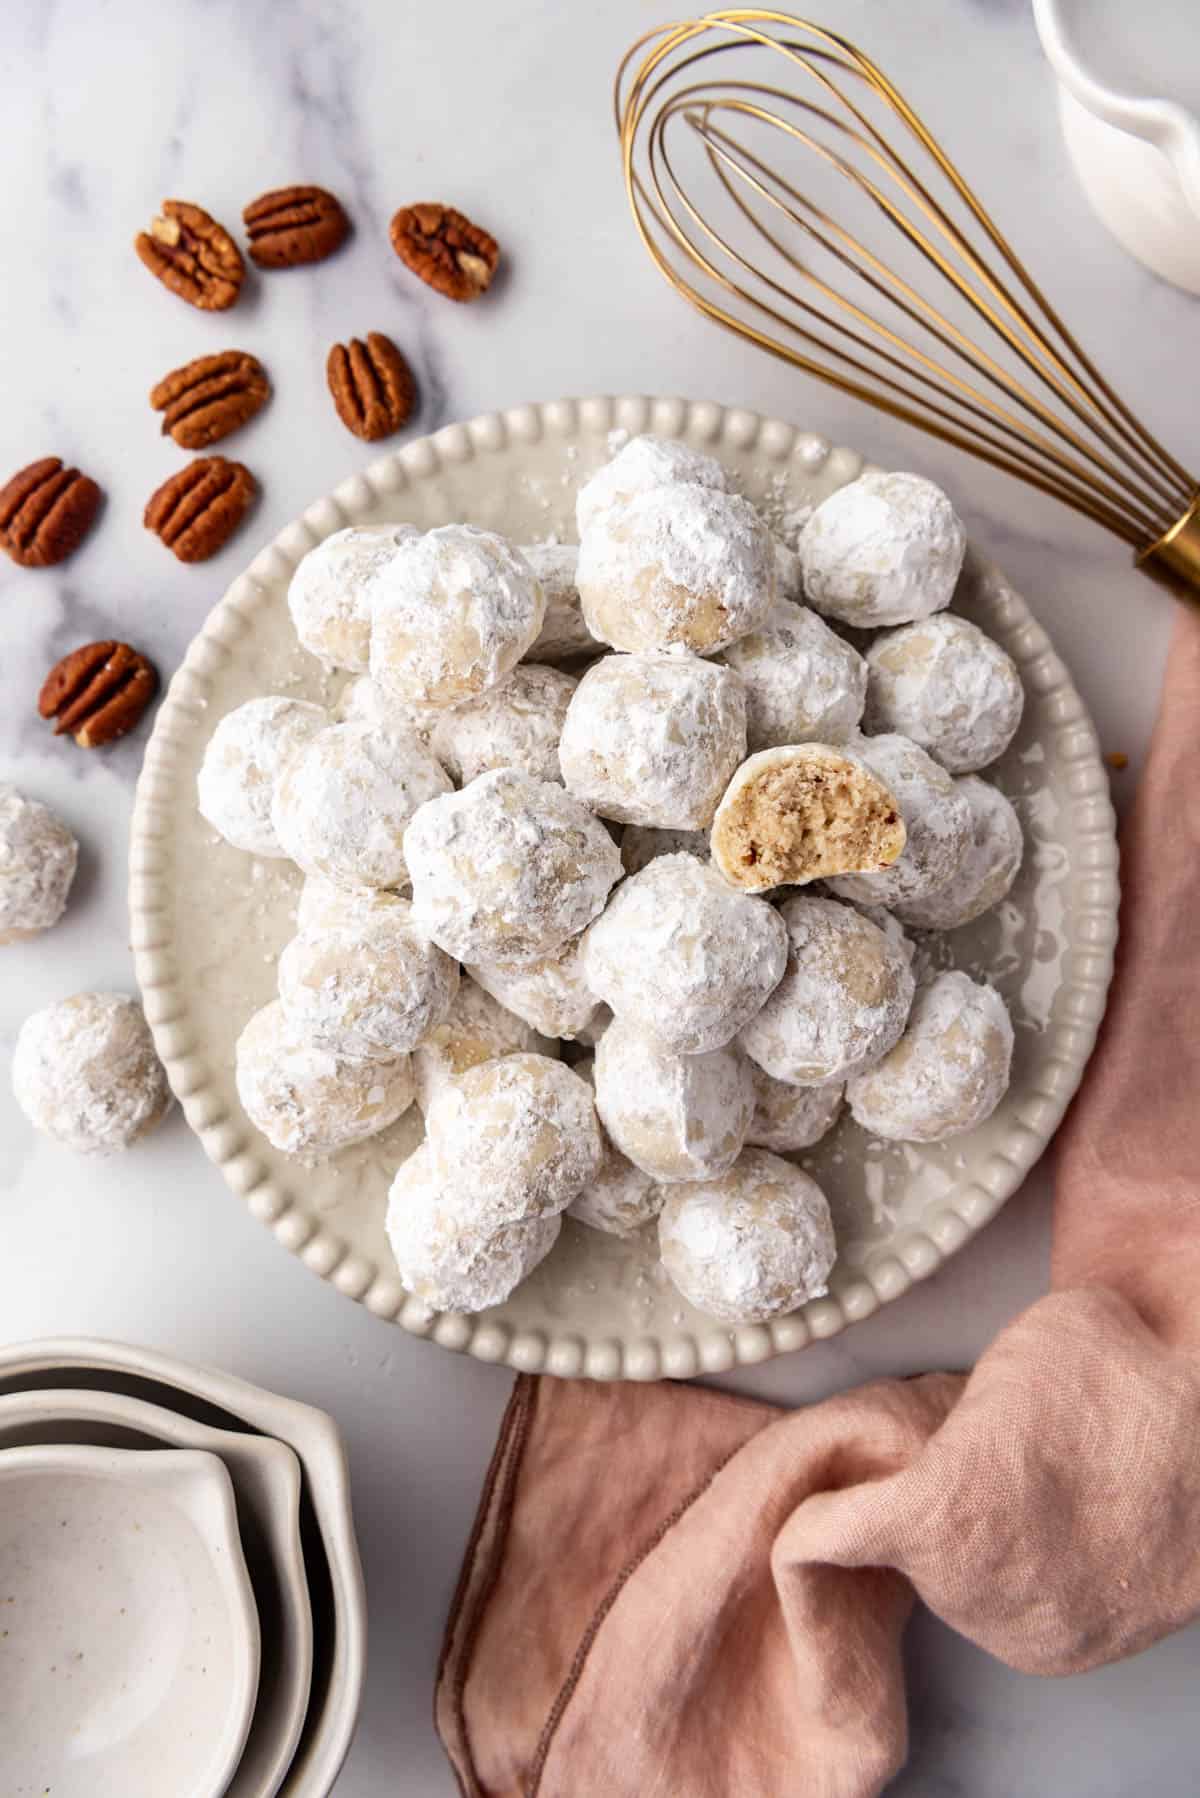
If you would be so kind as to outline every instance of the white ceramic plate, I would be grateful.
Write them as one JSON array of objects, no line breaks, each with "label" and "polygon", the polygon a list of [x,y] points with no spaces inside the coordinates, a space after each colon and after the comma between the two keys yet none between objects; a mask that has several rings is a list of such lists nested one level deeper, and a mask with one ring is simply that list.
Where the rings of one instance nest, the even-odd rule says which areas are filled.
[{"label": "white ceramic plate", "polygon": [[407,519],[424,528],[456,518],[499,529],[518,541],[572,537],[577,484],[608,456],[612,428],[676,435],[721,457],[748,495],[774,516],[817,501],[862,472],[862,457],[776,421],[703,403],[633,399],[564,401],[483,417],[405,446],[317,503],[261,553],[209,617],[160,708],[137,792],[131,853],[132,939],[147,1015],[185,1115],[230,1185],[291,1253],[350,1297],[447,1347],[527,1370],[603,1378],[684,1376],[762,1360],[845,1328],[927,1276],[994,1215],[1044,1149],[1076,1087],[1094,1040],[1110,978],[1118,896],[1114,826],[1106,774],[1085,708],[1041,627],[996,569],[970,552],[954,604],[1000,640],[1019,662],[1029,698],[1021,731],[1002,763],[988,772],[1016,803],[1028,838],[1025,867],[1009,903],[948,941],[956,963],[996,981],[1011,1006],[1017,1033],[1013,1086],[995,1116],[971,1136],[938,1148],[874,1145],[846,1120],[809,1160],[831,1199],[840,1247],[829,1296],[773,1323],[730,1330],[687,1306],[664,1279],[650,1237],[627,1244],[568,1222],[552,1255],[505,1305],[476,1317],[431,1314],[400,1287],[385,1241],[387,1182],[421,1131],[415,1110],[385,1134],[310,1168],[274,1151],[241,1114],[234,1083],[234,1043],[249,1014],[275,995],[275,956],[290,936],[300,876],[286,863],[250,859],[221,842],[195,811],[195,773],[217,720],[251,696],[276,691],[330,702],[341,687],[296,645],[285,605],[286,586],[299,559],[317,540],[350,523]]},{"label": "white ceramic plate", "polygon": [[0,1395],[0,1450],[18,1446],[80,1443],[116,1449],[193,1449],[216,1455],[229,1473],[237,1506],[238,1527],[259,1620],[262,1650],[258,1690],[249,1735],[224,1798],[274,1798],[291,1761],[307,1711],[312,1677],[313,1631],[299,1527],[300,1469],[296,1454],[286,1444],[265,1437],[215,1429],[162,1407],[112,1391],[48,1390]]},{"label": "white ceramic plate", "polygon": [[294,1450],[302,1467],[301,1536],[313,1624],[314,1654],[310,1702],[298,1745],[280,1792],[282,1798],[328,1798],[350,1747],[361,1701],[366,1651],[366,1597],[354,1532],[344,1448],[333,1420],[319,1410],[272,1393],[214,1369],[185,1363],[153,1350],[101,1339],[63,1338],[0,1346],[0,1395],[67,1387],[122,1393],[213,1427],[273,1438]]},{"label": "white ceramic plate", "polygon": [[95,1447],[58,1445],[0,1450],[0,1582],[4,1623],[0,1654],[0,1791],[54,1794],[59,1798],[206,1798],[223,1792],[242,1752],[254,1706],[259,1670],[259,1622],[241,1550],[231,1480],[218,1457],[198,1452],[139,1453]]}]

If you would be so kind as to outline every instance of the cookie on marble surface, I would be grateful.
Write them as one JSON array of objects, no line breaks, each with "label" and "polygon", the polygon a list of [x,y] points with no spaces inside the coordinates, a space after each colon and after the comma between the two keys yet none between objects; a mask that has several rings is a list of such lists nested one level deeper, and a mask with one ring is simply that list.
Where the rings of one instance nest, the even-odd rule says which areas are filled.
[{"label": "cookie on marble surface", "polygon": [[57,923],[64,912],[77,867],[79,845],[70,830],[47,806],[22,794],[11,783],[0,783],[0,946],[29,939]]},{"label": "cookie on marble surface", "polygon": [[27,1017],[18,1034],[12,1061],[12,1084],[18,1105],[35,1128],[80,1154],[106,1156],[125,1150],[156,1127],[171,1103],[170,1089],[140,1005],[122,994],[86,991],[55,1003]]}]

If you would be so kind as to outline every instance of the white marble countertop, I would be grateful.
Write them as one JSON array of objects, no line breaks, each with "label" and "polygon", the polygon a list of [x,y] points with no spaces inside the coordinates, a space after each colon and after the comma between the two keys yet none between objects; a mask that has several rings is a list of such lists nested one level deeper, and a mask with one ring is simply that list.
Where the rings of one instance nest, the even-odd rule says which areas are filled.
[{"label": "white marble countertop", "polygon": [[[713,332],[672,297],[638,249],[624,204],[609,113],[609,80],[626,42],[672,12],[648,0],[571,7],[553,0],[465,0],[449,8],[384,0],[155,0],[10,0],[0,11],[0,164],[9,174],[1,221],[0,476],[47,452],[79,462],[109,496],[95,538],[61,571],[25,572],[0,562],[0,774],[61,809],[85,845],[73,906],[53,934],[5,954],[0,1030],[4,1061],[26,1012],[82,986],[131,986],[124,897],[127,823],[142,739],[91,755],[50,737],[33,706],[45,670],[76,643],[113,634],[138,643],[169,675],[206,611],[259,543],[373,452],[341,429],[324,390],[324,353],[334,338],[386,329],[413,360],[423,395],[417,430],[520,400],[599,391],[672,392],[744,403],[860,446],[881,462],[927,470],[955,493],[974,534],[1023,590],[1069,660],[1109,748],[1131,756],[1117,799],[1131,792],[1155,707],[1170,604],[1129,570],[1123,551],[1080,520]],[[440,1629],[510,1376],[428,1346],[370,1317],[289,1259],[225,1188],[178,1115],[128,1158],[92,1166],[33,1136],[0,1083],[0,1330],[8,1340],[56,1332],[105,1332],[213,1362],[330,1409],[347,1435],[371,1605],[371,1671],[362,1720],[338,1798],[435,1798],[454,1789],[428,1719]],[[832,0],[821,16],[868,48],[928,117],[1103,368],[1182,458],[1196,460],[1194,384],[1178,377],[1193,360],[1200,309],[1129,262],[1088,213],[1068,166],[1025,0],[911,0],[902,8]],[[913,1740],[910,1767],[892,1789],[908,1798],[1126,1798],[1135,1791],[1180,1798],[1195,1792],[1195,1702],[1200,1634],[1190,1630],[1128,1664],[1066,1683],[1042,1683],[1008,1672],[922,1615],[908,1635]],[[744,1376],[740,1386],[793,1405],[882,1372],[962,1365],[1046,1283],[1049,1184],[1041,1173],[939,1277],[841,1338]],[[264,498],[250,528],[208,566],[181,568],[141,526],[142,505],[181,457],[159,438],[144,395],[168,368],[230,342],[262,355],[278,389],[269,410],[227,447],[259,474]],[[161,290],[137,264],[130,242],[166,193],[196,200],[233,225],[253,194],[297,179],[324,182],[342,196],[358,227],[351,247],[319,269],[260,279],[231,316],[196,313]],[[424,197],[451,200],[494,230],[506,250],[507,276],[484,304],[460,309],[425,291],[398,266],[385,235],[395,205]]]}]

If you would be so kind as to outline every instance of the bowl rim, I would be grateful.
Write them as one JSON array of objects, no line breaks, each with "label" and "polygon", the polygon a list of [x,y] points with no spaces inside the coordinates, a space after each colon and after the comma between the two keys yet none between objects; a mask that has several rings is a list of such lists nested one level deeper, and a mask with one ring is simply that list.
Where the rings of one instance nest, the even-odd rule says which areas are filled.
[{"label": "bowl rim", "polygon": [[166,1451],[127,1449],[88,1444],[44,1444],[0,1447],[0,1486],[26,1476],[83,1476],[137,1493],[161,1491],[201,1542],[212,1583],[229,1620],[231,1647],[228,1663],[229,1693],[222,1729],[213,1746],[213,1764],[202,1769],[203,1790],[224,1790],[237,1768],[252,1723],[258,1692],[262,1645],[258,1610],[242,1547],[233,1484],[223,1460],[209,1449],[177,1448]]},{"label": "bowl rim", "polygon": [[1070,762],[1070,807],[1077,814],[1081,877],[1078,948],[1062,986],[1070,995],[1035,1096],[1036,1116],[1014,1120],[1007,1138],[975,1180],[959,1188],[930,1231],[916,1230],[854,1284],[845,1300],[832,1293],[784,1319],[677,1340],[604,1338],[585,1346],[579,1338],[519,1329],[481,1314],[436,1313],[406,1293],[394,1274],[369,1262],[301,1203],[302,1181],[285,1190],[264,1166],[249,1122],[228,1110],[195,1041],[174,957],[170,923],[170,836],[177,814],[175,769],[197,729],[205,729],[211,680],[227,665],[257,612],[315,543],[370,514],[412,484],[516,446],[651,431],[719,451],[759,452],[782,467],[797,453],[813,468],[833,460],[844,482],[864,471],[863,458],[783,421],[705,401],[628,394],[532,403],[454,423],[380,458],[304,510],[235,579],[193,640],[158,712],[137,787],[130,843],[131,942],[147,1020],[186,1118],[229,1185],[288,1250],[320,1276],[379,1316],[452,1350],[523,1371],[609,1379],[648,1379],[722,1373],[836,1334],[929,1276],[989,1221],[1043,1152],[1078,1086],[1103,1014],[1113,963],[1119,895],[1114,810],[1095,730],[1078,691],[1044,630],[994,567],[968,546],[968,578],[996,586],[1011,624],[1005,635],[1020,638],[1019,660],[1043,697],[1054,696],[1054,735],[1062,762]]},{"label": "bowl rim", "polygon": [[[185,1362],[161,1351],[106,1338],[66,1337],[38,1339],[0,1346],[0,1386],[14,1379],[68,1374],[73,1369],[121,1374],[185,1394],[246,1425],[247,1432],[277,1439],[296,1452],[317,1521],[331,1581],[336,1624],[335,1673],[322,1715],[300,1768],[293,1759],[281,1789],[297,1798],[304,1792],[315,1798],[331,1790],[348,1754],[358,1720],[366,1671],[367,1617],[365,1584],[354,1527],[345,1447],[335,1421],[322,1410],[255,1385],[207,1364]],[[70,1382],[60,1376],[55,1383],[61,1388]]]},{"label": "bowl rim", "polygon": [[[109,1425],[161,1445],[150,1453],[197,1450],[217,1455],[229,1471],[237,1502],[270,1517],[263,1527],[281,1607],[280,1623],[293,1663],[291,1684],[285,1688],[265,1751],[253,1754],[253,1739],[263,1710],[262,1670],[249,1732],[227,1790],[231,1795],[252,1777],[257,1798],[278,1790],[290,1769],[307,1714],[312,1690],[314,1631],[300,1529],[301,1473],[297,1451],[275,1437],[217,1427],[160,1404],[107,1388],[41,1386],[0,1393],[0,1451],[5,1451],[4,1432],[14,1429],[51,1428],[67,1423],[89,1426]],[[280,1664],[280,1639],[262,1641],[262,1658]],[[261,1505],[246,1500],[245,1487],[250,1468]],[[259,1582],[248,1561],[251,1584],[257,1594]]]}]

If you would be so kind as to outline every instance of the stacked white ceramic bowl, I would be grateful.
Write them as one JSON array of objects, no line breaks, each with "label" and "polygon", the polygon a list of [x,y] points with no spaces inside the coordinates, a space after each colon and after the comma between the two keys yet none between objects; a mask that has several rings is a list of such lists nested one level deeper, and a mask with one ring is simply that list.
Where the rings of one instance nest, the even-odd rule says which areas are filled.
[{"label": "stacked white ceramic bowl", "polygon": [[344,1450],[328,1416],[220,1373],[132,1346],[80,1338],[0,1348],[0,1716],[0,1791],[51,1791],[60,1798],[323,1798],[333,1788],[357,1719],[365,1664],[365,1598],[351,1515]]}]

